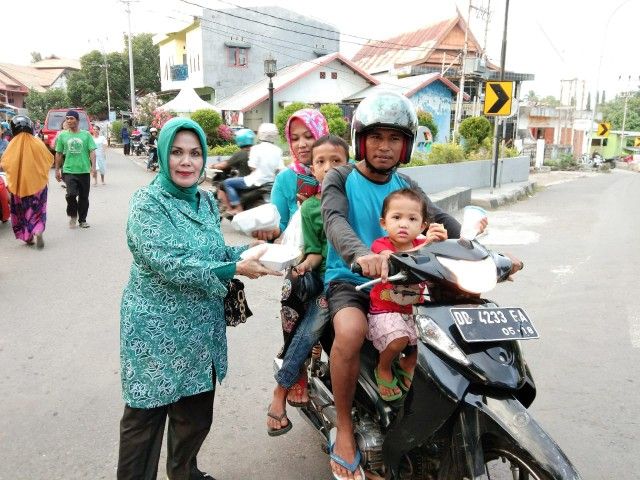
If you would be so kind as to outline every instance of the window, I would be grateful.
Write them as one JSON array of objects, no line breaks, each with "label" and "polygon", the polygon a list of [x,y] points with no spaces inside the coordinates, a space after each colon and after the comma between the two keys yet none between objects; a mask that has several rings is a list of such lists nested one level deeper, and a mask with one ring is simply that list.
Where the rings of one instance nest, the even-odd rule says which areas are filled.
[{"label": "window", "polygon": [[236,67],[248,67],[248,49],[244,48],[236,47],[228,47],[228,65]]},{"label": "window", "polygon": [[335,79],[334,80],[338,78],[338,73],[336,72],[331,72],[331,79]]},{"label": "window", "polygon": [[319,75],[320,79],[326,79],[326,72],[322,71],[318,73],[320,74]]}]

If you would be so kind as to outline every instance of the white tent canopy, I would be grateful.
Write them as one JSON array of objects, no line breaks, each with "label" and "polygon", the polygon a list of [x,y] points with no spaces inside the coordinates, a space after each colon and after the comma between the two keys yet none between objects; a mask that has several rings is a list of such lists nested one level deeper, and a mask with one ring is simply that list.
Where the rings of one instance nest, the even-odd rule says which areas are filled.
[{"label": "white tent canopy", "polygon": [[214,106],[200,98],[193,88],[189,87],[183,87],[174,99],[159,107],[161,109],[167,111],[173,111],[177,113],[191,113],[201,109],[211,109],[215,110]]}]

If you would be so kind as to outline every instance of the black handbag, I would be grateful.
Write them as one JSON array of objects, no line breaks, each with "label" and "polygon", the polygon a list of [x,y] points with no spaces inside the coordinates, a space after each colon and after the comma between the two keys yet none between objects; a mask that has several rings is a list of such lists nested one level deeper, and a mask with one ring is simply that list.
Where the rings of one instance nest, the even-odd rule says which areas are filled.
[{"label": "black handbag", "polygon": [[252,312],[250,309],[246,299],[243,282],[238,279],[232,278],[228,286],[228,290],[223,302],[226,325],[231,327],[235,327],[241,323],[245,323],[248,317],[252,316]]}]

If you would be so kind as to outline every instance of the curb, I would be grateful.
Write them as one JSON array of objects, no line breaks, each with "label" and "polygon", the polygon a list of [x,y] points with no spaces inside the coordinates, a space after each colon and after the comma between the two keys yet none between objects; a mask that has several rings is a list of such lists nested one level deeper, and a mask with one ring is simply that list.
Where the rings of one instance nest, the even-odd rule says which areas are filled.
[{"label": "curb", "polygon": [[496,209],[507,204],[511,204],[524,199],[534,194],[536,185],[536,182],[530,181],[524,185],[505,193],[473,196],[472,193],[470,204],[491,210]]}]

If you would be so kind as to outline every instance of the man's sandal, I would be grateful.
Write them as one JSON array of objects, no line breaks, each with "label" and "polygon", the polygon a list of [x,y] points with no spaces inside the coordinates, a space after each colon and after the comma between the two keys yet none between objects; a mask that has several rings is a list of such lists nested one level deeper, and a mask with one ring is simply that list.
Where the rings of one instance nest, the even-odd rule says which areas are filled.
[{"label": "man's sandal", "polygon": [[292,426],[292,422],[287,416],[286,410],[281,415],[277,416],[268,411],[267,416],[281,423],[282,420],[286,418],[287,420],[287,424],[279,428],[267,427],[267,431],[268,435],[272,437],[282,435],[286,433],[291,430]]},{"label": "man's sandal", "polygon": [[[394,376],[393,381],[387,381],[379,377],[377,369],[374,369],[374,374],[378,387],[378,391],[383,401],[390,402],[400,399],[403,395],[401,387],[400,389],[398,378]],[[384,395],[381,390],[381,386],[391,390],[397,389],[401,390],[397,393],[393,393]]]},{"label": "man's sandal", "polygon": [[[362,460],[361,451],[356,447],[355,457],[352,463],[349,463],[344,459],[333,452],[333,447],[334,449],[337,433],[337,429],[333,428],[330,432],[328,447],[328,452],[331,460],[346,469],[354,475],[357,474],[360,476],[360,480],[365,480],[365,474],[364,470],[360,464]],[[345,480],[346,477],[343,477],[332,471],[332,473],[334,480]]]}]

